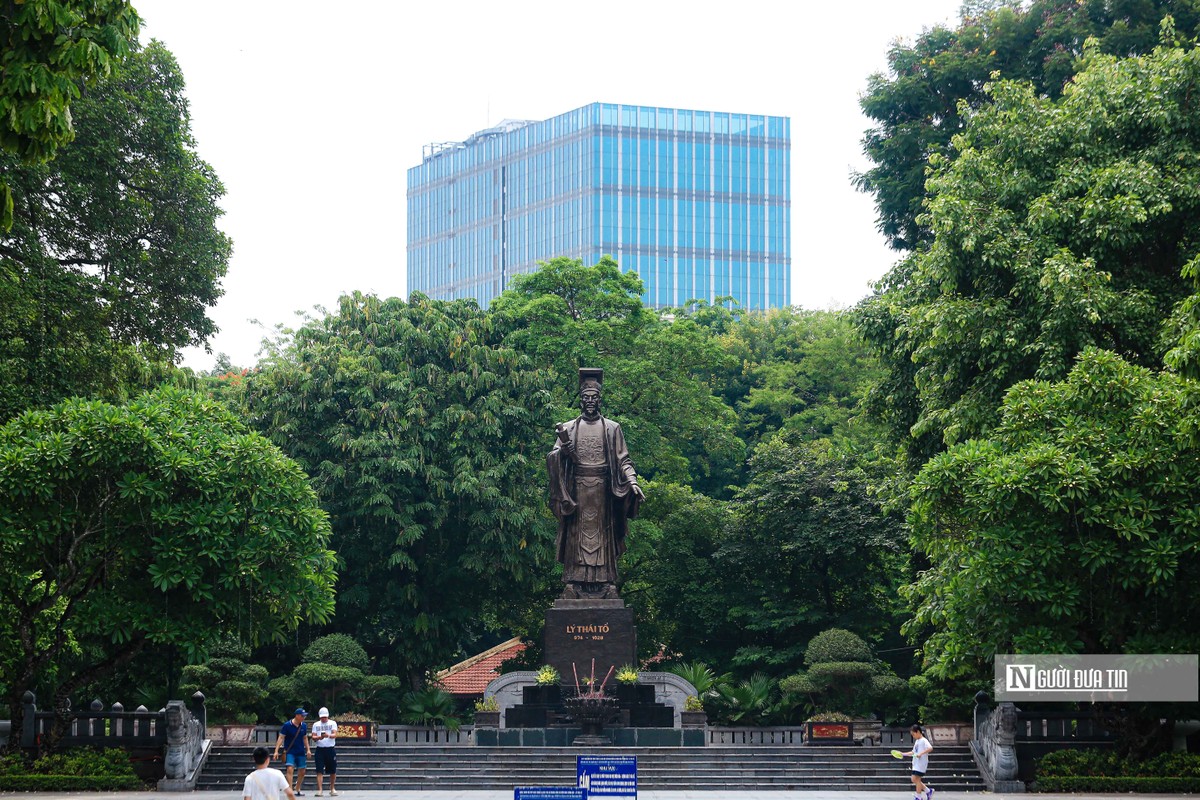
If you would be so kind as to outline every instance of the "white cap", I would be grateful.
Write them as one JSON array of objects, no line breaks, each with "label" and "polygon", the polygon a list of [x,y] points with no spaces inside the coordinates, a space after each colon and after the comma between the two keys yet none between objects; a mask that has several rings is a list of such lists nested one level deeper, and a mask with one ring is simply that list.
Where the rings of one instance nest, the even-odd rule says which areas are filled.
[{"label": "white cap", "polygon": [[318,710],[318,717],[325,717],[329,716],[329,712],[327,708],[323,707]]}]

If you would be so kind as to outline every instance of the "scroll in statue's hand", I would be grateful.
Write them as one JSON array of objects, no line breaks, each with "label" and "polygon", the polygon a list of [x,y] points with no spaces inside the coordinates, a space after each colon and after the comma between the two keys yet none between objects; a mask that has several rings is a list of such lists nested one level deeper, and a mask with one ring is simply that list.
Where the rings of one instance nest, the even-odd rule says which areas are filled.
[{"label": "scroll in statue's hand", "polygon": [[575,445],[570,439],[568,432],[563,424],[559,423],[556,426],[556,433],[560,442],[560,447],[566,454],[569,460],[575,461]]}]

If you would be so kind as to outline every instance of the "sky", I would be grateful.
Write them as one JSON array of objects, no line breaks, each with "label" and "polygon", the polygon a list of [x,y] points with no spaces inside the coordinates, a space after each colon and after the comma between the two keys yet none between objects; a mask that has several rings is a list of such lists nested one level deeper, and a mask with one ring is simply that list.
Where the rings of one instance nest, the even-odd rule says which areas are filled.
[{"label": "sky", "polygon": [[911,40],[929,26],[954,23],[961,0],[860,0],[854,3],[812,3],[793,0],[546,2],[542,0],[444,2],[265,0],[133,0],[144,21],[142,40],[159,39],[175,54],[184,73],[198,155],[214,167],[226,187],[221,226],[235,243],[221,299],[209,314],[221,329],[208,346],[185,351],[184,364],[207,371],[222,351],[238,366],[253,366],[262,340],[276,324],[295,325],[298,312],[334,307],[339,295],[355,290],[405,298],[406,170],[420,163],[424,144],[460,140],[505,118],[546,119],[595,101],[791,117],[792,138],[792,304],[807,308],[845,308],[865,296],[897,258],[876,230],[872,198],[853,189],[852,174],[868,166],[859,146],[868,122],[857,106],[870,74],[885,70],[887,50],[896,39]]}]

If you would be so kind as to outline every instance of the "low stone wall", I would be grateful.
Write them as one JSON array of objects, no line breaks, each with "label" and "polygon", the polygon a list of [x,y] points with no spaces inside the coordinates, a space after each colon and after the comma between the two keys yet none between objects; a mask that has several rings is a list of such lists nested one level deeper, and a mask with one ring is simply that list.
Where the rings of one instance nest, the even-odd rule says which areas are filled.
[{"label": "low stone wall", "polygon": [[[681,715],[687,698],[696,694],[694,687],[684,679],[672,673],[662,672],[640,672],[639,683],[655,686],[655,701],[672,707],[674,714],[674,727],[681,728]],[[504,713],[508,708],[522,703],[522,688],[536,684],[536,671],[517,671],[502,675],[490,683],[485,691],[484,698],[495,698],[501,710],[501,727],[505,728]]]},{"label": "low stone wall", "polygon": [[[579,728],[552,727],[546,728],[479,729],[474,733],[475,745],[483,747],[567,747],[583,730]],[[704,729],[656,728],[604,728],[604,735],[610,736],[616,747],[705,747]]]}]

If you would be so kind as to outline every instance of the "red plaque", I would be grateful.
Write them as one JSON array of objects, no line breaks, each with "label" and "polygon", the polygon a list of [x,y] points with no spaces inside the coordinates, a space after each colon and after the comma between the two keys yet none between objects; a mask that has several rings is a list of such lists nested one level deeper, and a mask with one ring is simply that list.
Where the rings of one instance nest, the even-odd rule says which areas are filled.
[{"label": "red plaque", "polygon": [[337,739],[370,739],[370,724],[358,722],[338,723]]},{"label": "red plaque", "polygon": [[850,729],[848,725],[844,724],[811,724],[811,734],[814,739],[819,738],[829,738],[846,739],[850,738]]}]

